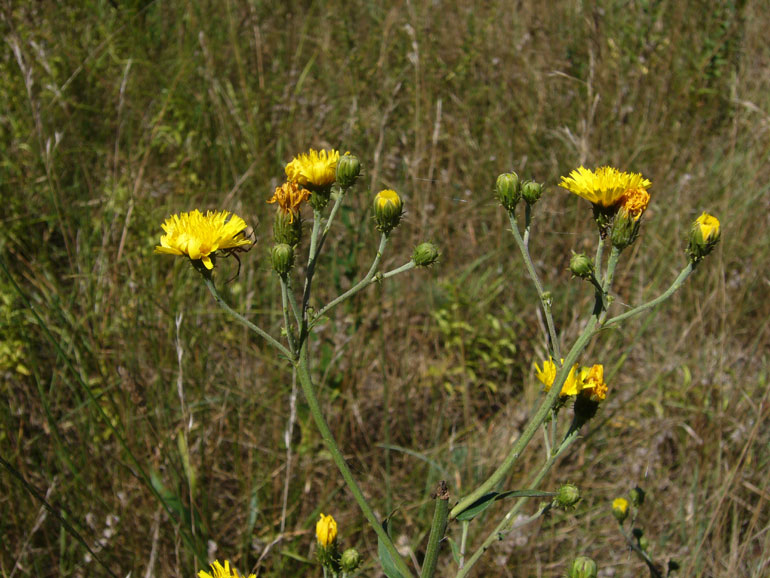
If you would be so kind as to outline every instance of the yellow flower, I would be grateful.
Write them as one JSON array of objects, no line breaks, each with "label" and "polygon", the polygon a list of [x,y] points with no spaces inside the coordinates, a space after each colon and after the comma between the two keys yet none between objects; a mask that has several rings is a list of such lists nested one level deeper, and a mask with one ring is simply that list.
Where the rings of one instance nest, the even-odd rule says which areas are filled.
[{"label": "yellow flower", "polygon": [[316,534],[318,542],[322,547],[327,547],[335,541],[337,534],[337,523],[331,515],[326,516],[321,512],[320,518],[316,525]]},{"label": "yellow flower", "polygon": [[217,250],[233,248],[251,244],[242,234],[247,225],[242,218],[227,211],[208,211],[205,216],[197,209],[187,213],[173,214],[161,225],[166,234],[161,236],[160,243],[155,249],[156,253],[179,255],[186,255],[192,260],[201,260],[207,269],[213,269],[211,257]]},{"label": "yellow flower", "polygon": [[[544,385],[544,391],[549,391],[555,380],[557,372],[556,364],[550,356],[549,359],[543,362],[542,370],[535,362],[534,367],[537,377]],[[580,391],[582,384],[580,377],[577,373],[578,364],[575,364],[570,371],[560,393],[560,397],[565,397],[575,395]]]},{"label": "yellow flower", "polygon": [[695,221],[694,226],[698,228],[704,243],[711,243],[718,239],[720,232],[720,223],[717,218],[705,212]]},{"label": "yellow flower", "polygon": [[301,188],[296,182],[287,182],[276,188],[274,194],[271,199],[266,202],[271,203],[278,203],[279,209],[289,216],[289,222],[293,223],[295,215],[298,215],[301,203],[308,199],[311,193],[307,189]]},{"label": "yellow flower", "polygon": [[340,157],[339,151],[333,150],[323,150],[317,151],[311,148],[309,153],[303,153],[294,158],[291,162],[286,165],[285,170],[288,179],[300,185],[308,185],[321,187],[330,185],[335,182],[336,174],[336,167]]},{"label": "yellow flower", "polygon": [[198,578],[252,578],[256,578],[256,574],[250,574],[246,577],[246,575],[239,575],[236,569],[230,569],[229,561],[226,560],[223,567],[218,561],[216,561],[210,565],[213,572],[213,574],[201,570],[198,574]]},{"label": "yellow flower", "polygon": [[651,181],[642,177],[641,173],[631,173],[621,172],[612,167],[599,167],[595,172],[582,166],[571,172],[568,177],[562,177],[560,186],[598,206],[606,208],[614,207],[621,202],[629,191],[644,191],[651,186]]},{"label": "yellow flower", "polygon": [[581,393],[595,401],[603,401],[606,397],[608,387],[603,378],[604,370],[603,365],[596,364],[591,367],[582,367],[580,374],[580,379],[582,383],[582,388]]}]

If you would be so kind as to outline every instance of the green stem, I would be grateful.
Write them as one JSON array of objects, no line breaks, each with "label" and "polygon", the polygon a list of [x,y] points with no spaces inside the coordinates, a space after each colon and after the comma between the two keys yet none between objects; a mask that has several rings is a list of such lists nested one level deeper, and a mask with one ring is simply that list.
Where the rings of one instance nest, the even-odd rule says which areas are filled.
[{"label": "green stem", "polygon": [[218,305],[231,316],[262,337],[271,345],[284,355],[290,360],[294,359],[292,352],[270,335],[263,330],[235,311],[223,300],[217,291],[212,280],[209,276],[204,275],[204,280],[208,288]]},{"label": "green stem", "polygon": [[[467,564],[461,568],[455,578],[459,578],[466,576],[470,569],[478,560],[493,544],[501,539],[504,534],[511,530],[516,515],[526,502],[527,498],[519,498],[517,502],[506,514],[500,522],[468,560]],[[579,430],[576,429],[568,434],[555,453],[551,455],[536,475],[526,486],[534,490],[538,488],[540,484],[558,458],[578,437]],[[538,517],[542,512],[542,510],[532,518]]]},{"label": "green stem", "polygon": [[316,262],[319,250],[318,243],[321,226],[322,213],[318,210],[314,210],[314,215],[313,226],[310,241],[309,253],[305,283],[303,291],[302,304],[302,309],[303,316],[300,341],[302,341],[304,337],[307,320],[307,306],[310,296],[312,281],[314,274]]},{"label": "green stem", "polygon": [[509,216],[513,235],[522,255],[525,265],[532,280],[535,286],[543,308],[546,320],[550,344],[554,359],[561,359],[560,347],[551,311],[550,299],[546,297],[542,284],[536,272],[527,246],[528,238],[526,242],[521,236],[514,212],[509,212]]},{"label": "green stem", "polygon": [[369,505],[353,476],[344,458],[322,412],[309,371],[307,356],[308,356],[307,343],[304,343],[300,352],[299,360],[295,365],[303,392],[314,420],[324,442],[345,482],[365,517],[390,555],[399,572],[406,578],[413,576],[412,572],[401,557],[387,533]]},{"label": "green stem", "polygon": [[594,262],[594,266],[597,277],[600,278],[602,277],[602,264],[605,241],[600,234],[595,258]]},{"label": "green stem", "polygon": [[300,328],[302,319],[296,299],[292,288],[291,277],[289,274],[286,278],[286,283],[289,302],[294,317],[298,328]]},{"label": "green stem", "polygon": [[589,320],[586,326],[567,355],[558,373],[554,382],[537,411],[520,436],[514,443],[505,459],[489,478],[463,499],[450,511],[450,518],[455,518],[477,500],[487,493],[493,490],[501,483],[539,428],[548,416],[561,391],[562,386],[565,382],[571,368],[576,362],[579,356],[583,351],[594,334],[594,330],[598,322],[598,314],[596,310]]},{"label": "green stem", "polygon": [[694,267],[692,263],[688,263],[688,265],[680,272],[678,276],[669,288],[662,294],[658,297],[644,304],[634,308],[622,314],[616,316],[603,323],[603,327],[618,323],[652,308],[656,306],[667,299],[683,285],[685,281],[693,271]]},{"label": "green stem", "polygon": [[444,536],[447,524],[449,494],[445,481],[440,481],[435,496],[435,510],[427,547],[420,578],[432,578],[435,572],[441,540]]},{"label": "green stem", "polygon": [[321,309],[315,317],[320,318],[337,305],[366,287],[373,282],[374,276],[383,254],[389,237],[385,234],[382,234],[379,247],[377,253],[369,270],[365,277],[350,289],[330,302]]},{"label": "green stem", "polygon": [[282,306],[284,321],[284,326],[287,336],[287,340],[289,344],[289,348],[292,353],[292,358],[296,353],[297,349],[294,339],[293,329],[289,321],[288,284],[286,275],[281,275],[280,278],[282,297]]},{"label": "green stem", "polygon": [[328,218],[327,219],[324,228],[317,245],[317,253],[320,253],[326,238],[331,228],[332,223],[348,189],[341,189],[339,193],[336,197]]}]

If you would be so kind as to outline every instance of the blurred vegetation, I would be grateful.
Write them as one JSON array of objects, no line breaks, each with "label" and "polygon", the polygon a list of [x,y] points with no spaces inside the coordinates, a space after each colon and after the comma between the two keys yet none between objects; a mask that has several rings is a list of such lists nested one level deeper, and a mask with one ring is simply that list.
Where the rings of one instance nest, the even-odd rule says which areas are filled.
[{"label": "blurred vegetation", "polygon": [[[491,190],[498,173],[514,169],[549,186],[536,212],[532,248],[554,301],[555,318],[566,340],[575,335],[592,294],[566,271],[570,250],[588,250],[594,238],[588,206],[555,187],[559,177],[582,163],[642,172],[654,182],[643,235],[621,264],[616,308],[650,298],[666,288],[681,263],[688,224],[705,209],[722,219],[724,241],[680,293],[657,312],[598,339],[588,353],[609,367],[610,398],[574,452],[563,461],[547,484],[574,481],[585,496],[577,511],[506,536],[481,563],[477,576],[557,576],[578,553],[592,556],[608,576],[640,576],[645,570],[627,551],[608,514],[611,500],[639,483],[647,492],[645,530],[655,559],[676,558],[683,576],[765,576],[770,572],[768,391],[770,78],[769,13],[762,1],[424,2],[87,0],[69,3],[4,1],[0,6],[0,185],[4,209],[0,218],[0,455],[7,464],[0,472],[0,576],[104,576],[94,553],[117,575],[194,576],[194,550],[266,576],[316,575],[313,527],[320,511],[336,516],[343,538],[366,554],[365,575],[376,575],[376,541],[347,495],[299,398],[286,512],[282,514],[292,382],[285,363],[220,314],[187,262],[151,254],[167,214],[198,207],[234,210],[254,226],[259,243],[243,260],[240,277],[223,288],[229,302],[274,331],[280,324],[279,290],[266,259],[272,210],[266,202],[292,156],[313,146],[352,150],[367,170],[320,263],[316,297],[321,304],[360,277],[377,245],[369,217],[370,192],[389,187],[402,192],[409,213],[384,261],[400,265],[419,241],[430,238],[442,246],[441,265],[368,291],[336,311],[317,335],[318,371],[331,421],[358,478],[383,517],[393,510],[396,541],[419,560],[425,548],[430,484],[445,478],[456,497],[486,476],[525,421],[539,390],[529,366],[545,350],[534,298]],[[90,545],[90,554],[10,471],[25,479]],[[235,261],[219,260],[220,280],[235,274]],[[526,477],[523,471],[508,482],[513,489]]]}]

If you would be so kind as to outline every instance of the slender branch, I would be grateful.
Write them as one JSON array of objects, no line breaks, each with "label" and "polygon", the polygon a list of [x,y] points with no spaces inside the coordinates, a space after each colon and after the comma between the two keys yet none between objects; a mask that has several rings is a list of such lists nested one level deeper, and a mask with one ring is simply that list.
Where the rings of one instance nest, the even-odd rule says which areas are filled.
[{"label": "slender branch", "polygon": [[336,466],[365,517],[390,555],[399,572],[406,578],[413,576],[412,572],[401,557],[387,533],[369,505],[353,476],[322,412],[308,368],[308,360],[307,343],[304,343],[300,352],[299,361],[295,363],[301,387],[316,425]]},{"label": "slender branch", "polygon": [[291,276],[287,274],[286,281],[289,303],[292,311],[298,328],[301,327],[301,322],[302,318],[300,312],[294,293],[292,286],[291,280]]},{"label": "slender branch", "polygon": [[282,306],[284,321],[284,326],[286,333],[289,346],[293,356],[295,355],[297,350],[294,338],[293,328],[289,321],[289,310],[288,295],[289,289],[286,275],[280,275],[280,279],[282,298]]},{"label": "slender branch", "polygon": [[365,277],[350,289],[330,302],[321,309],[315,317],[320,318],[330,310],[337,305],[366,287],[373,282],[374,276],[383,254],[389,237],[385,234],[382,234],[379,247],[376,255],[370,268]]},{"label": "slender branch", "polygon": [[518,228],[518,224],[514,212],[509,212],[512,233],[522,255],[525,265],[532,280],[535,286],[543,308],[546,319],[548,334],[554,359],[561,359],[560,347],[551,311],[550,300],[546,296],[541,282],[536,272],[527,246],[528,238],[526,242],[522,238]]},{"label": "slender branch", "polygon": [[653,308],[667,299],[683,285],[685,281],[693,271],[694,268],[692,263],[688,263],[688,265],[680,272],[678,276],[669,288],[662,294],[658,297],[648,302],[607,320],[602,326],[605,327],[615,324]]},{"label": "slender branch", "polygon": [[333,206],[327,219],[324,228],[317,245],[316,256],[320,253],[326,238],[331,228],[332,223],[348,189],[340,189],[339,193],[335,197]]},{"label": "slender branch", "polygon": [[266,340],[269,344],[275,348],[289,359],[294,359],[292,352],[279,342],[275,338],[232,309],[221,297],[215,287],[211,277],[204,274],[204,280],[208,288],[218,305],[229,314],[251,330],[259,335]]},{"label": "slender branch", "polygon": [[[309,254],[305,282],[302,299],[303,329],[307,321],[306,313],[311,291],[312,279],[314,275],[316,261],[318,254],[318,240],[320,235],[322,214],[320,210],[314,210],[314,219],[310,242]],[[300,333],[304,334],[304,330]]]}]

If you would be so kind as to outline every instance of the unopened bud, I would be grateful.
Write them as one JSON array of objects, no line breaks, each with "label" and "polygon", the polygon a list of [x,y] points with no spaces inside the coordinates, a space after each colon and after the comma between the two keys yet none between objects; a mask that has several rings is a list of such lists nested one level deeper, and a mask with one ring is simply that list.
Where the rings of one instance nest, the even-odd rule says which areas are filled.
[{"label": "unopened bud", "polygon": [[612,511],[613,515],[620,524],[624,522],[628,515],[628,509],[629,505],[628,501],[624,498],[616,498],[612,503]]},{"label": "unopened bud", "polygon": [[528,205],[534,205],[541,197],[543,189],[542,185],[533,181],[525,181],[522,185],[521,194]]},{"label": "unopened bud", "polygon": [[355,571],[359,566],[361,562],[361,557],[358,551],[350,547],[343,552],[340,561],[340,565],[342,570],[349,573]]},{"label": "unopened bud", "polygon": [[554,502],[554,506],[566,510],[574,507],[581,499],[579,490],[576,485],[568,483],[563,485],[558,490]]},{"label": "unopened bud", "polygon": [[294,251],[292,246],[285,243],[279,243],[272,247],[271,252],[271,260],[273,268],[279,275],[284,276],[288,274],[294,265]]},{"label": "unopened bud", "polygon": [[436,262],[439,256],[439,252],[436,246],[432,243],[428,242],[423,242],[414,249],[412,256],[412,261],[414,261],[415,265],[419,267],[427,267]]},{"label": "unopened bud", "polygon": [[510,212],[515,210],[517,204],[521,198],[521,186],[518,175],[514,172],[499,174],[496,183],[496,190],[499,201],[504,208]]},{"label": "unopened bud", "polygon": [[577,277],[584,279],[589,279],[594,273],[594,264],[592,260],[583,253],[573,253],[570,262],[570,272]]},{"label": "unopened bud", "polygon": [[629,496],[631,499],[632,504],[636,507],[641,506],[644,502],[645,497],[645,493],[643,489],[637,486],[631,490],[630,489]]},{"label": "unopened bud", "polygon": [[689,258],[692,263],[697,263],[710,253],[719,241],[721,235],[719,219],[705,212],[692,224],[687,252]]},{"label": "unopened bud", "polygon": [[387,234],[399,224],[403,210],[403,204],[398,194],[392,190],[383,190],[376,195],[374,201],[374,213],[377,229],[383,233]]},{"label": "unopened bud", "polygon": [[583,556],[577,558],[573,561],[567,574],[567,578],[597,578],[597,566],[593,559]]},{"label": "unopened bud", "polygon": [[340,157],[336,169],[336,183],[343,189],[348,189],[354,184],[360,174],[361,168],[360,162],[357,156],[348,153]]}]

